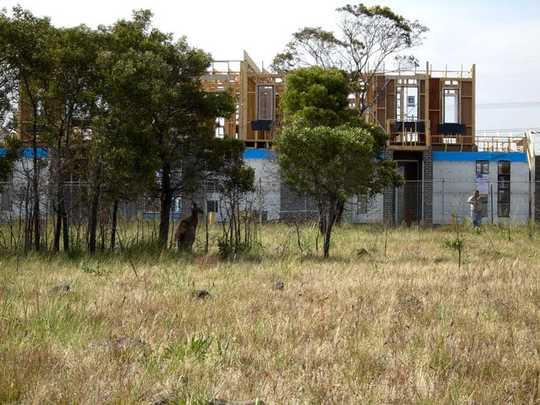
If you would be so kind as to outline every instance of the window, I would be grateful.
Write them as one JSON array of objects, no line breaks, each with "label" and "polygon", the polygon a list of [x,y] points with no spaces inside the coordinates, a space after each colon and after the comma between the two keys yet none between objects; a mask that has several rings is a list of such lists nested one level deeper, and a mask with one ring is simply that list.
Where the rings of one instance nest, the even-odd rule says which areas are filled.
[{"label": "window", "polygon": [[215,136],[218,138],[224,138],[225,134],[225,118],[221,117],[217,117],[215,123]]},{"label": "window", "polygon": [[407,85],[398,85],[396,88],[396,121],[414,122],[418,120],[418,109],[419,105],[418,100],[419,100],[418,93],[418,87],[414,84]]},{"label": "window", "polygon": [[489,169],[489,160],[476,160],[476,171],[475,175],[476,187],[480,194],[481,205],[482,209],[482,216],[487,218],[488,214],[488,209]]},{"label": "window", "polygon": [[218,212],[218,201],[214,200],[208,200],[207,203],[207,212]]},{"label": "window", "polygon": [[458,89],[444,89],[443,108],[443,123],[459,123],[459,110],[458,103],[459,99],[458,94]]},{"label": "window", "polygon": [[274,117],[274,104],[275,100],[274,93],[274,85],[257,85],[257,120],[269,120],[273,121]]},{"label": "window", "polygon": [[511,171],[511,163],[508,161],[499,161],[498,166],[498,182],[497,203],[498,217],[509,217],[510,215],[511,187],[510,189]]},{"label": "window", "polygon": [[485,176],[489,175],[489,161],[485,160],[477,160],[476,163],[476,177]]}]

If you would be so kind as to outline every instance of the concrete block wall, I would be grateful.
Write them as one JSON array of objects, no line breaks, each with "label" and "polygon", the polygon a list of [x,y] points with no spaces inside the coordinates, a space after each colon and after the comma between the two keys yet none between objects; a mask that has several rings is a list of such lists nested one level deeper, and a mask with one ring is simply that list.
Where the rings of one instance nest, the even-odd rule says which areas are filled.
[{"label": "concrete block wall", "polygon": [[246,160],[246,164],[254,169],[255,173],[255,186],[257,197],[260,197],[261,201],[256,201],[262,206],[262,211],[266,213],[267,220],[271,221],[280,220],[280,215],[281,193],[280,182],[279,167],[275,158],[267,158],[263,159],[252,159]]},{"label": "concrete block wall", "polygon": [[383,223],[384,213],[383,215],[384,207],[384,194],[378,194],[369,199],[368,198],[367,212],[363,213],[358,210],[358,204],[355,197],[348,202],[346,216],[347,221],[356,224],[378,224]]},{"label": "concrete block wall", "polygon": [[424,225],[433,225],[433,166],[432,151],[430,150],[423,153],[423,200],[424,204],[423,211],[423,219],[422,221]]},{"label": "concrete block wall", "polygon": [[287,221],[292,220],[303,220],[314,219],[318,217],[318,209],[314,200],[303,194],[299,193],[283,182],[280,182],[280,219]]},{"label": "concrete block wall", "polygon": [[[435,160],[433,164],[433,224],[452,224],[452,215],[468,218],[470,217],[470,206],[467,202],[468,197],[472,195],[476,189],[476,161],[472,160],[464,161],[441,161]],[[491,208],[493,206],[493,217],[494,223],[504,223],[510,221],[514,223],[526,223],[529,216],[529,170],[527,162],[511,162],[511,199],[510,218],[498,218],[497,213],[498,161],[494,160],[489,163],[489,182],[494,192],[488,194],[488,215],[483,219],[483,223],[490,223],[492,215]]]}]

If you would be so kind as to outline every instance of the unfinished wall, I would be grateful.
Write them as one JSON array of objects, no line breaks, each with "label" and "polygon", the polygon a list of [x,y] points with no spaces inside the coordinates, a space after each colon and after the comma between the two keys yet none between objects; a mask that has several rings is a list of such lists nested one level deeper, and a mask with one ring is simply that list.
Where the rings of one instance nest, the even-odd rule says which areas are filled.
[{"label": "unfinished wall", "polygon": [[[467,202],[468,197],[472,195],[477,188],[476,175],[476,160],[489,160],[489,166],[487,214],[482,223],[491,223],[492,217],[494,223],[526,223],[529,216],[529,168],[525,153],[451,152],[447,152],[448,156],[444,156],[445,152],[435,152],[433,166],[433,223],[438,224],[450,224],[453,220],[453,215],[463,218],[470,218],[470,206]],[[497,205],[498,163],[502,160],[511,160],[511,186],[510,217],[499,218]]]}]

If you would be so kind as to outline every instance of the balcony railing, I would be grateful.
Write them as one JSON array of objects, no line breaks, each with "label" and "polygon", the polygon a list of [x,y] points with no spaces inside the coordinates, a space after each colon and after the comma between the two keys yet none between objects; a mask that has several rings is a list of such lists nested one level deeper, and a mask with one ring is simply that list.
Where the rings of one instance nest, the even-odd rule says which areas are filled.
[{"label": "balcony railing", "polygon": [[386,125],[386,131],[389,136],[388,144],[391,146],[414,147],[424,147],[430,145],[429,128],[429,120],[409,121],[400,121],[393,119],[388,119]]},{"label": "balcony railing", "polygon": [[479,131],[476,135],[475,143],[478,151],[503,152],[527,152],[528,144],[527,138],[524,132],[500,131]]}]

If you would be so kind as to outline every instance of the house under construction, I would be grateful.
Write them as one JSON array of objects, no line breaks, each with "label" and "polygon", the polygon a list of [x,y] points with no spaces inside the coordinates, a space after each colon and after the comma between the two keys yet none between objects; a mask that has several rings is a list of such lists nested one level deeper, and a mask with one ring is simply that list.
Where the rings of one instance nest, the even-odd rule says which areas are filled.
[{"label": "house under construction", "polygon": [[[530,133],[506,134],[489,133],[480,135],[476,130],[476,67],[457,70],[435,70],[427,63],[425,69],[385,71],[376,72],[367,93],[369,109],[367,115],[369,120],[385,129],[388,139],[384,157],[395,161],[405,183],[402,187],[389,189],[381,195],[371,198],[360,196],[349,203],[348,218],[353,222],[419,223],[424,224],[449,223],[454,215],[467,216],[468,210],[467,197],[478,189],[483,197],[485,221],[497,222],[506,218],[524,222],[530,218],[535,208],[535,198],[530,182],[534,180],[535,155],[530,146],[534,140]],[[284,78],[259,68],[244,51],[244,59],[235,61],[215,61],[202,81],[208,91],[230,91],[236,101],[236,113],[231,117],[219,118],[216,123],[216,135],[233,137],[244,141],[247,148],[245,156],[249,164],[255,168],[257,181],[264,198],[265,217],[276,220],[316,214],[315,205],[308,198],[299,195],[279,181],[279,173],[272,150],[272,143],[283,120],[279,103],[285,87]]]},{"label": "house under construction", "polygon": [[[484,221],[495,223],[506,221],[525,222],[533,218],[540,220],[540,185],[535,176],[540,167],[540,132],[531,131],[514,133],[480,133],[476,128],[475,106],[476,102],[476,68],[438,71],[427,64],[424,69],[385,71],[376,72],[367,93],[367,119],[384,129],[389,136],[383,158],[395,160],[399,172],[405,180],[403,186],[387,188],[384,193],[371,197],[360,195],[352,198],[347,206],[346,219],[353,223],[416,223],[428,225],[450,223],[455,216],[464,217],[469,215],[468,197],[476,190],[480,191],[483,203]],[[245,51],[242,60],[214,61],[202,79],[203,88],[212,92],[229,92],[235,100],[237,110],[229,117],[217,117],[215,130],[218,137],[231,137],[245,141],[245,160],[255,171],[260,216],[269,220],[285,220],[293,218],[309,218],[317,215],[316,203],[306,196],[300,195],[282,182],[272,146],[282,124],[280,101],[286,86],[285,78],[257,66]],[[206,205],[209,211],[216,211],[219,219],[219,194],[209,192]],[[27,105],[21,103],[19,120],[22,133],[30,113]],[[31,154],[25,153],[22,160],[29,160]],[[47,150],[39,150],[46,158]],[[0,198],[7,201],[5,193]]]}]

